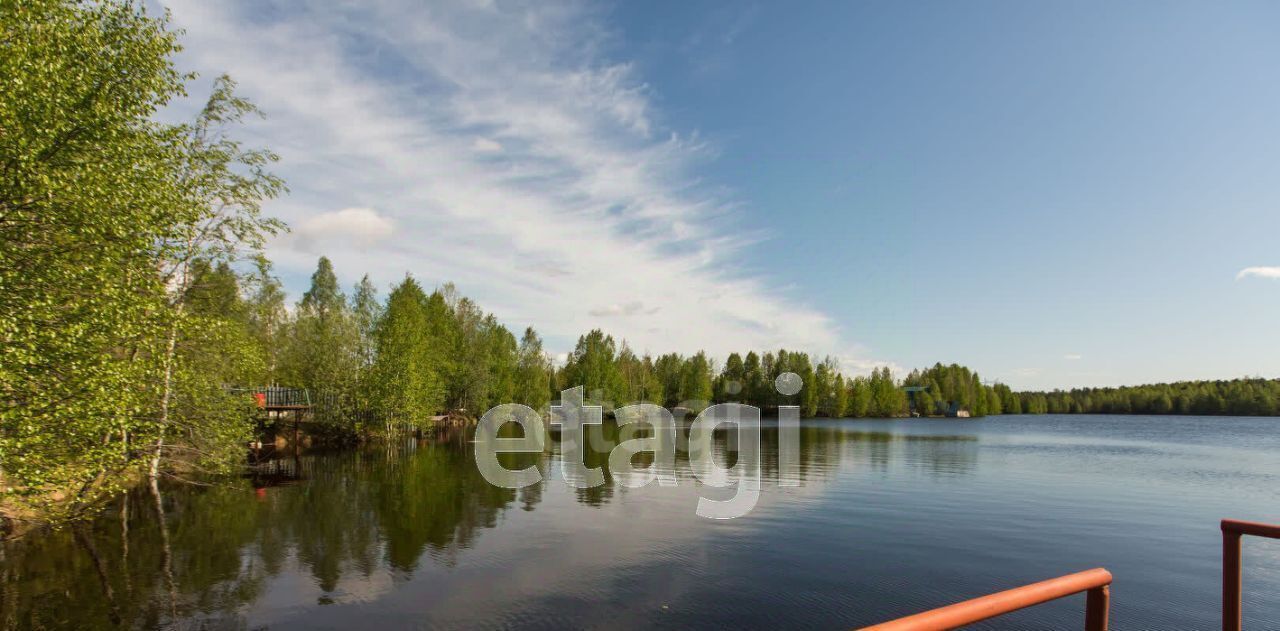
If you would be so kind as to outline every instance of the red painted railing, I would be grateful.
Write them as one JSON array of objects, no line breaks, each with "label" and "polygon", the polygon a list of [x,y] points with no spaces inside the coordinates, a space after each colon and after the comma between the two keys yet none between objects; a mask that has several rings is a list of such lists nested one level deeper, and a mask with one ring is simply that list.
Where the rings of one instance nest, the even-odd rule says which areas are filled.
[{"label": "red painted railing", "polygon": [[1082,592],[1087,592],[1084,631],[1106,631],[1108,626],[1109,604],[1109,588],[1113,576],[1105,569],[1097,568],[1004,591],[865,628],[862,631],[942,631],[956,628]]},{"label": "red painted railing", "polygon": [[1276,525],[1225,519],[1220,523],[1223,536],[1223,603],[1222,610],[1224,631],[1242,631],[1242,614],[1241,593],[1242,589],[1241,548],[1241,539],[1243,535],[1249,535],[1275,539],[1280,539],[1280,525]]}]

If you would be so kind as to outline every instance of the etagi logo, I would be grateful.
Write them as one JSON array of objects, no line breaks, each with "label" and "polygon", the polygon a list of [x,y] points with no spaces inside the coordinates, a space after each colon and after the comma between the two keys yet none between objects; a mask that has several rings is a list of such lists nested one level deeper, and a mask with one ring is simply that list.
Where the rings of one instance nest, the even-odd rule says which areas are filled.
[{"label": "etagi logo", "polygon": [[[649,436],[625,438],[609,451],[608,466],[618,484],[636,489],[656,482],[661,487],[676,487],[675,465],[677,450],[686,449],[693,476],[705,486],[736,489],[732,498],[722,501],[699,496],[695,514],[712,519],[732,519],[748,514],[757,504],[761,487],[760,408],[729,402],[705,408],[692,423],[685,442],[670,410],[651,403],[636,403],[613,410],[621,436],[632,435],[645,426],[652,428]],[[514,490],[542,482],[543,476],[536,466],[510,470],[500,463],[498,454],[543,453],[549,439],[541,414],[522,404],[502,404],[489,410],[480,418],[475,437],[475,457],[480,473],[491,485]],[[561,405],[551,407],[551,424],[559,426],[561,451],[560,468],[564,483],[576,488],[590,488],[606,484],[602,468],[587,468],[583,458],[587,425],[603,425],[603,407],[584,405],[582,386],[561,392]],[[778,412],[778,485],[785,487],[799,486],[799,406],[780,406]],[[732,426],[734,432],[728,445],[735,447],[737,456],[733,467],[719,467],[713,460],[713,435],[720,426]],[[775,380],[775,389],[785,396],[799,393],[803,380],[794,373],[784,373]],[[513,422],[522,428],[521,438],[498,438],[498,428]],[[640,467],[633,465],[633,457],[640,453],[653,453],[652,464]]]}]

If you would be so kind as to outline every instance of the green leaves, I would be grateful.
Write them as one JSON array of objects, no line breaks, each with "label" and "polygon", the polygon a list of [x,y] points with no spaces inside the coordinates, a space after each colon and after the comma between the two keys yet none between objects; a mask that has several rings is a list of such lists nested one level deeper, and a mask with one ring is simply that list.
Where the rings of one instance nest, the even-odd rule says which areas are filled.
[{"label": "green leaves", "polygon": [[175,193],[177,156],[169,142],[173,135],[147,118],[181,89],[181,78],[169,61],[178,44],[164,24],[126,3],[2,2],[0,9],[0,235],[0,445],[7,509],[27,507],[56,514],[72,512],[101,492],[118,486],[118,473],[131,465],[128,438],[133,430],[147,428],[147,413],[154,400],[156,338],[164,322],[163,288],[156,274],[152,246],[164,236]]},{"label": "green leaves", "polygon": [[[184,91],[187,76],[172,65],[178,39],[163,17],[152,17],[137,3],[115,0],[92,3],[46,0],[0,0],[0,459],[6,512],[32,510],[52,518],[73,514],[122,483],[144,452],[140,446],[171,430],[174,420],[193,428],[198,418],[222,438],[242,434],[246,416],[234,406],[210,403],[221,396],[222,379],[254,362],[240,355],[241,341],[226,329],[229,308],[238,300],[232,259],[254,250],[282,224],[260,215],[260,202],[283,192],[283,183],[266,171],[275,156],[266,150],[244,149],[225,128],[255,110],[234,94],[229,79],[220,79],[202,116],[188,126],[167,126],[150,119],[155,112]],[[177,415],[165,419],[158,410],[171,395]],[[176,387],[166,389],[164,366],[174,368]],[[216,355],[220,362],[201,365],[197,358]],[[178,336],[172,352],[165,344],[171,332]],[[194,313],[183,313],[188,298],[197,304]],[[188,443],[187,453],[208,451]],[[210,409],[237,411],[212,416]]]},{"label": "green leaves", "polygon": [[418,283],[411,277],[406,277],[390,294],[385,312],[376,329],[377,358],[373,366],[372,386],[378,406],[385,416],[398,422],[419,425],[427,424],[427,418],[443,407],[444,399],[444,385],[434,349],[439,340],[433,336],[429,323],[428,298]]}]

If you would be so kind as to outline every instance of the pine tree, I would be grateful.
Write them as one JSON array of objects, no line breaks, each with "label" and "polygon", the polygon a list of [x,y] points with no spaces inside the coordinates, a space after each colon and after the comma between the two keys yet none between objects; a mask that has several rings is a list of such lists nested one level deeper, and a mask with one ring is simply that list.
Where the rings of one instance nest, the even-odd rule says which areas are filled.
[{"label": "pine tree", "polygon": [[285,294],[278,279],[272,273],[272,264],[263,256],[257,256],[255,260],[255,271],[250,277],[250,282],[254,289],[247,303],[247,324],[250,335],[256,342],[263,355],[265,363],[265,386],[279,382],[279,366],[280,356],[288,335],[289,320],[285,305]]},{"label": "pine tree", "polygon": [[349,412],[356,403],[354,395],[360,363],[360,336],[357,323],[340,288],[331,262],[325,257],[321,257],[311,278],[311,285],[297,306],[284,372],[289,386],[309,388],[312,393],[314,418],[337,429],[350,429],[343,426],[350,420]]}]

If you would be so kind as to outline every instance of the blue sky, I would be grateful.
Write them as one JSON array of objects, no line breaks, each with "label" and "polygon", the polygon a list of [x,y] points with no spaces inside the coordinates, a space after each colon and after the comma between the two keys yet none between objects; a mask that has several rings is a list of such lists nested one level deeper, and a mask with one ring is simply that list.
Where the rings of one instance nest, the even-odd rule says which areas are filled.
[{"label": "blue sky", "polygon": [[954,360],[1016,387],[1038,388],[1280,373],[1280,105],[1279,5],[1260,3],[828,3],[804,5],[729,3],[369,2],[322,10],[302,3],[200,3],[166,2],[186,34],[183,64],[207,77],[228,71],[269,115],[249,136],[278,150],[293,194],[270,207],[295,227],[268,250],[292,293],[299,296],[318,254],[329,254],[347,284],[368,271],[383,288],[410,272],[430,286],[451,280],[515,329],[532,323],[560,353],[586,328],[599,326],[650,352],[704,348],[722,358],[732,349],[788,347],[837,356],[852,373],[885,363],[901,369]]}]

